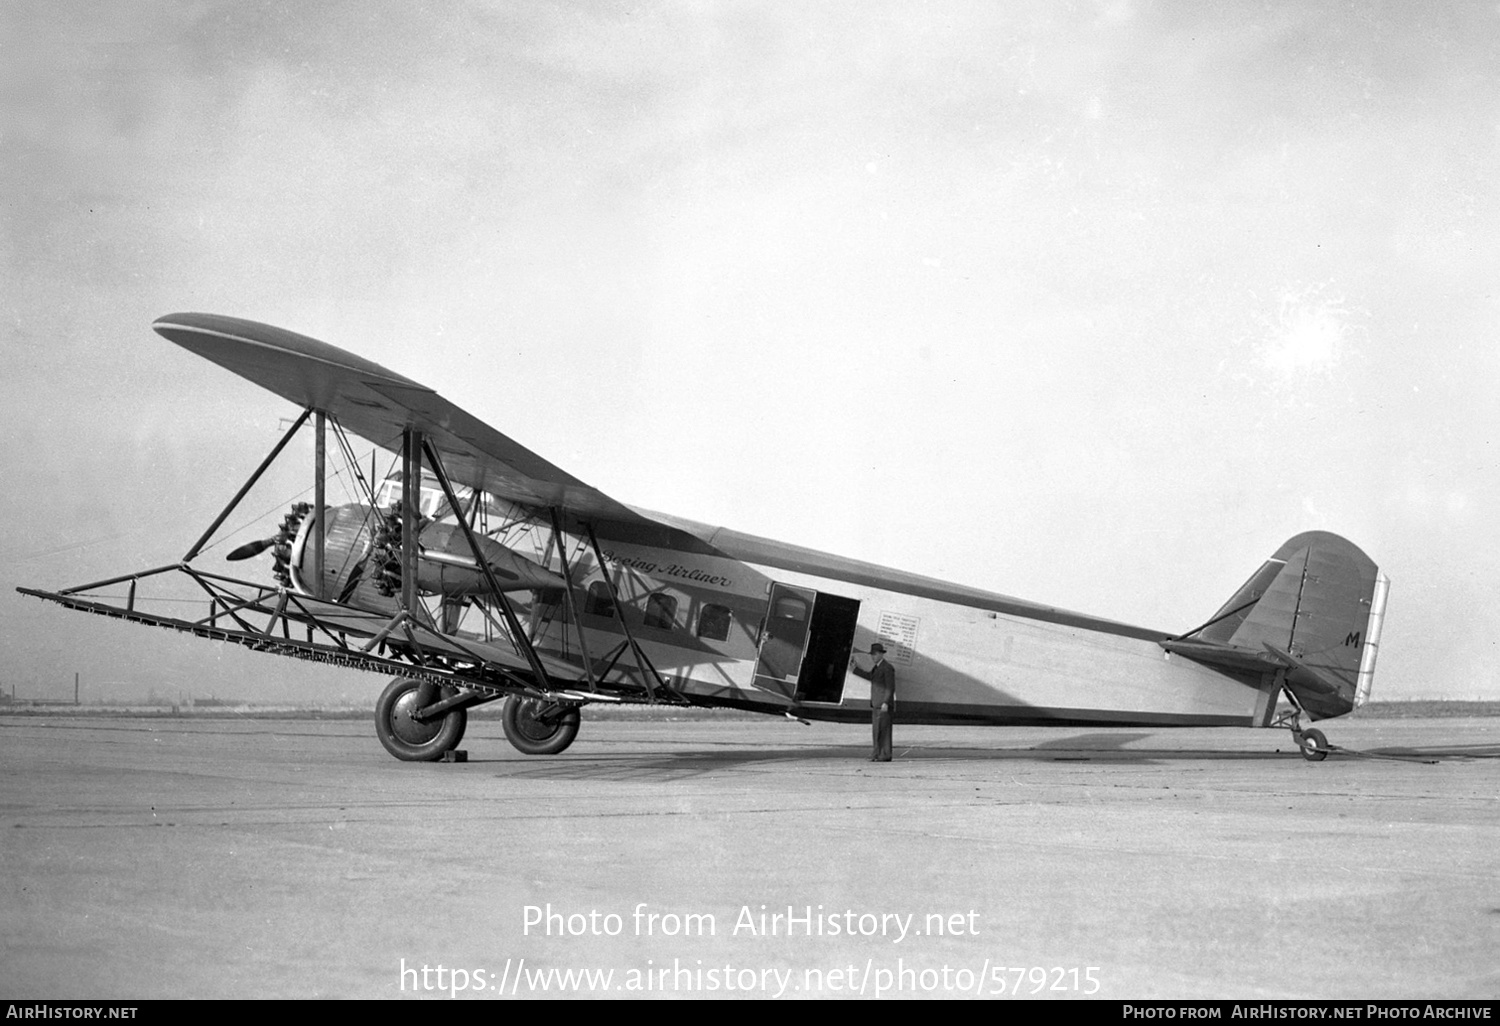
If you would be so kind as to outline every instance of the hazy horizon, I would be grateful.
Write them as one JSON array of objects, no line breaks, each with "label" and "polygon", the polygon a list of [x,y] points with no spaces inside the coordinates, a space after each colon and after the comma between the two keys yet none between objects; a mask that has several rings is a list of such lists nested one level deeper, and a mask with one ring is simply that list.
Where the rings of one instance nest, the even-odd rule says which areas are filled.
[{"label": "hazy horizon", "polygon": [[[244,316],[315,336],[410,376],[620,501],[1112,619],[1181,632],[1201,623],[1290,535],[1317,528],[1348,536],[1393,579],[1373,699],[1498,699],[1496,485],[1500,110],[1500,8],[1472,4],[1046,3],[450,4],[15,2],[0,10],[0,128],[6,436],[0,686],[96,681],[124,694],[168,689],[266,701],[375,698],[381,678],[281,659],[64,610],[14,593],[16,585],[53,589],[178,559],[274,442],[289,405],[159,339],[150,321],[180,309]],[[272,479],[257,515],[306,487],[301,469]]]}]

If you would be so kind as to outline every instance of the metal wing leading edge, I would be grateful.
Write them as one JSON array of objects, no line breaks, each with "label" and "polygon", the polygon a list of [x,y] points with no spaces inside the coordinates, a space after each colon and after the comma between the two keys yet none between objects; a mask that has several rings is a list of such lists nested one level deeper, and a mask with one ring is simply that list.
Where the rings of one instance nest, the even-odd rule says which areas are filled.
[{"label": "metal wing leading edge", "polygon": [[173,313],[157,319],[152,326],[161,336],[300,406],[327,411],[347,429],[381,446],[398,449],[403,429],[416,428],[439,450],[452,481],[522,505],[541,508],[553,507],[587,518],[632,522],[641,520],[640,514],[582,482],[440,396],[435,390],[332,345],[280,328],[240,318],[200,313]]}]

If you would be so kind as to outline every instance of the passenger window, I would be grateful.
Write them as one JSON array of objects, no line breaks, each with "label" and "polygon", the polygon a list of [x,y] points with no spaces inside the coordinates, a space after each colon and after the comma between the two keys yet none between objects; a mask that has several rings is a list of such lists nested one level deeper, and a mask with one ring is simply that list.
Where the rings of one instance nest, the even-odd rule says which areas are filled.
[{"label": "passenger window", "polygon": [[675,627],[675,616],[677,600],[673,597],[664,593],[655,593],[648,596],[644,621],[644,626],[659,629],[670,630]]},{"label": "passenger window", "polygon": [[697,636],[702,639],[721,641],[727,640],[732,619],[732,613],[730,609],[721,605],[710,604],[703,606],[699,616]]},{"label": "passenger window", "polygon": [[588,588],[585,604],[585,612],[592,615],[610,618],[615,616],[615,605],[607,582],[601,580],[591,583]]}]

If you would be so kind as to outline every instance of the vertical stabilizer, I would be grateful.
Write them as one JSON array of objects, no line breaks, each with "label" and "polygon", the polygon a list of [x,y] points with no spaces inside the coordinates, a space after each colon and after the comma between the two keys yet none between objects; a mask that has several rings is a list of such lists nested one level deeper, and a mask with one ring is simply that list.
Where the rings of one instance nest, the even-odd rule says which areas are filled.
[{"label": "vertical stabilizer", "polygon": [[1284,543],[1208,622],[1189,634],[1163,643],[1167,649],[1208,664],[1245,672],[1276,673],[1313,720],[1345,714],[1367,700],[1371,687],[1390,581],[1360,549],[1338,535],[1315,531],[1298,535]]}]

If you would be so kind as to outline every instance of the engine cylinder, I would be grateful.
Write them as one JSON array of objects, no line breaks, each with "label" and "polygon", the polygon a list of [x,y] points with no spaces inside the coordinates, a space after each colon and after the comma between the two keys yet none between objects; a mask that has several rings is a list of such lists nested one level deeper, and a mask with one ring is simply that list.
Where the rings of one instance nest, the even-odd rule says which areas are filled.
[{"label": "engine cylinder", "polygon": [[[296,536],[286,559],[286,582],[300,592],[365,608],[390,609],[401,587],[401,525],[399,517],[382,515],[367,505],[354,504],[325,508],[324,570],[321,590],[312,586],[312,539],[320,517],[304,510],[295,525]],[[487,593],[488,583],[459,524],[429,521],[422,525],[418,538],[417,589],[422,594],[457,598]],[[565,587],[565,579],[487,537],[478,536],[478,547],[502,592]]]}]

